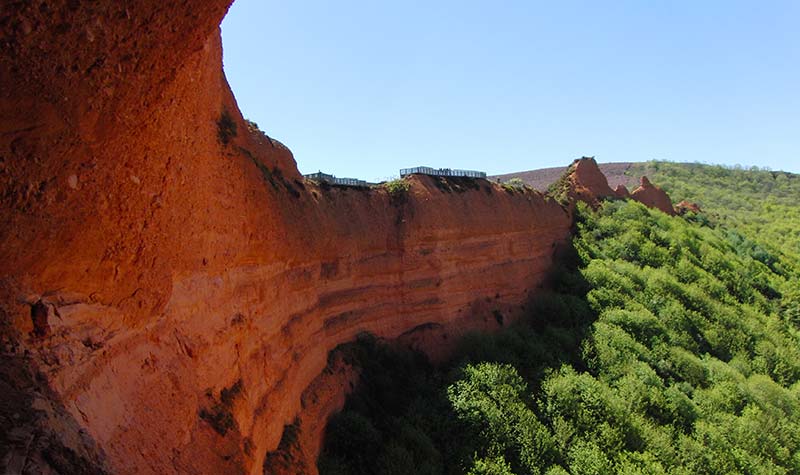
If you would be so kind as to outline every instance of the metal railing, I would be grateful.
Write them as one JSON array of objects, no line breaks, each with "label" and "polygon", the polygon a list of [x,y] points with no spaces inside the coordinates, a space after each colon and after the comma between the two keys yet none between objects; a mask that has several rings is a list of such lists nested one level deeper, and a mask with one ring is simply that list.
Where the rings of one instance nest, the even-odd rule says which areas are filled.
[{"label": "metal railing", "polygon": [[371,185],[367,181],[354,178],[339,178],[333,175],[320,172],[303,175],[305,178],[319,182],[337,185],[356,186],[367,187]]},{"label": "metal railing", "polygon": [[487,173],[480,171],[443,168],[435,169],[431,167],[420,166],[420,167],[400,169],[400,176],[403,177],[413,174],[421,174],[438,176],[459,177],[482,178],[487,178]]}]

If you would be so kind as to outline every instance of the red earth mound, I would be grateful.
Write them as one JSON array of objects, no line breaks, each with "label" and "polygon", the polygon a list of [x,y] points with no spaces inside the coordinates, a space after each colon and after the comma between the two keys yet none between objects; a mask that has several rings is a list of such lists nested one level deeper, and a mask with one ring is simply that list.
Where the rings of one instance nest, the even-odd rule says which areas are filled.
[{"label": "red earth mound", "polygon": [[658,209],[669,215],[676,215],[675,210],[673,208],[672,202],[668,194],[660,188],[652,184],[647,177],[642,177],[640,186],[634,190],[631,194],[632,199],[639,201],[649,207]]}]

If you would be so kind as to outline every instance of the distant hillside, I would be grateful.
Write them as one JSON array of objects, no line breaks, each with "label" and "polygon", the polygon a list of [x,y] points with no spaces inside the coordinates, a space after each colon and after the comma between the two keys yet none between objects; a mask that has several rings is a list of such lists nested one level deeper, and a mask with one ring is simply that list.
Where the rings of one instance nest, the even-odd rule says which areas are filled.
[{"label": "distant hillside", "polygon": [[[501,181],[506,181],[512,178],[517,177],[537,190],[544,191],[553,183],[559,179],[567,169],[566,165],[565,167],[556,167],[510,173],[506,174],[492,176],[491,179],[498,179]],[[630,185],[631,177],[625,174],[634,164],[630,162],[617,162],[613,163],[598,164],[601,171],[605,174],[612,189],[621,184]]]},{"label": "distant hillside", "polygon": [[691,163],[680,163],[651,161],[631,164],[628,174],[633,178],[645,175],[668,192],[674,201],[687,200],[695,202],[716,221],[738,231],[766,247],[788,253],[797,260],[800,256],[800,175],[787,172],[766,170],[755,167],[747,168]]},{"label": "distant hillside", "polygon": [[[647,176],[669,193],[674,202],[688,200],[696,203],[717,221],[724,223],[763,245],[789,254],[794,257],[800,256],[800,206],[797,201],[800,194],[800,175],[778,171],[763,170],[756,167],[746,168],[690,163],[680,163],[657,161],[642,162],[622,162],[599,164],[599,168],[607,176],[610,187],[614,188],[619,184],[625,184],[632,191],[638,184],[640,176]],[[555,167],[497,175],[489,178],[503,181],[516,177],[538,190],[544,191],[563,174],[567,167]]]}]

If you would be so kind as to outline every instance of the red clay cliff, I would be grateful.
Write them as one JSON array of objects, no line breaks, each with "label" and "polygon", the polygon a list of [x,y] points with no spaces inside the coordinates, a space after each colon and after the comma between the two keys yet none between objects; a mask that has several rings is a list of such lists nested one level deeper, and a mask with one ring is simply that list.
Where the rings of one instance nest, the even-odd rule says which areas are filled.
[{"label": "red clay cliff", "polygon": [[[365,331],[384,338],[400,338],[436,358],[463,331],[496,329],[495,310],[513,319],[545,279],[556,248],[568,238],[571,220],[568,210],[541,193],[525,190],[510,192],[484,180],[466,182],[414,175],[407,192],[318,186],[301,178],[289,149],[244,122],[222,72],[219,26],[230,0],[176,2],[143,1],[132,7],[122,2],[28,2],[5,12],[0,25],[0,201],[0,329],[5,385],[17,395],[0,409],[29,415],[4,437],[6,470],[25,465],[64,472],[139,474],[202,473],[260,473],[285,466],[274,455],[286,427],[300,432],[296,463],[283,471],[313,473],[324,420],[342,404],[347,386],[358,375],[336,360],[328,362],[329,351]],[[614,194],[589,165],[576,167],[576,183],[597,198]]]}]

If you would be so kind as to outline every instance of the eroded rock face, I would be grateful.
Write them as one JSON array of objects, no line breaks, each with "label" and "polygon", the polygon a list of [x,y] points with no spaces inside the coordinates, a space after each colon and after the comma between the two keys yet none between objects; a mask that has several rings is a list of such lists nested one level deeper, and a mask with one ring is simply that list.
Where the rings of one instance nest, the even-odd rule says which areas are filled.
[{"label": "eroded rock face", "polygon": [[570,203],[582,201],[593,207],[598,207],[601,201],[608,198],[631,199],[638,201],[649,207],[658,209],[670,215],[675,215],[671,200],[668,194],[660,188],[652,184],[647,177],[642,177],[640,186],[631,193],[622,183],[612,190],[598,165],[593,157],[583,157],[574,161],[559,184],[566,187],[564,191]]},{"label": "eroded rock face", "polygon": [[547,275],[555,247],[569,235],[570,217],[563,207],[535,192],[509,193],[488,182],[455,183],[427,177],[412,177],[409,192],[393,195],[384,190],[321,188],[302,181],[288,148],[245,125],[222,73],[218,26],[229,1],[139,2],[133,9],[118,2],[32,2],[13,7],[1,23],[4,52],[0,65],[0,219],[0,305],[4,351],[17,356],[28,352],[30,366],[41,372],[57,403],[98,450],[81,455],[114,473],[261,473],[266,454],[278,448],[285,426],[300,420],[303,463],[312,474],[324,419],[344,401],[343,379],[324,379],[329,350],[365,331],[387,338],[401,337],[434,355],[466,329],[496,329],[495,311],[512,320]]},{"label": "eroded rock face", "polygon": [[616,197],[625,199],[626,198],[630,198],[631,196],[630,192],[624,184],[619,184],[614,190],[614,194]]},{"label": "eroded rock face", "polygon": [[574,162],[573,179],[576,188],[588,190],[599,197],[611,196],[613,193],[604,174],[600,170],[594,157],[584,157]]},{"label": "eroded rock face", "polygon": [[597,206],[603,198],[616,196],[613,190],[611,189],[605,176],[598,167],[597,163],[593,157],[582,157],[574,162],[570,168],[569,173],[570,192],[569,196],[572,201],[583,201],[593,206]]},{"label": "eroded rock face", "polygon": [[646,176],[643,176],[639,187],[634,190],[631,194],[631,198],[644,204],[649,207],[658,209],[669,215],[674,215],[676,214],[669,196],[666,192],[657,186],[652,184]]}]

